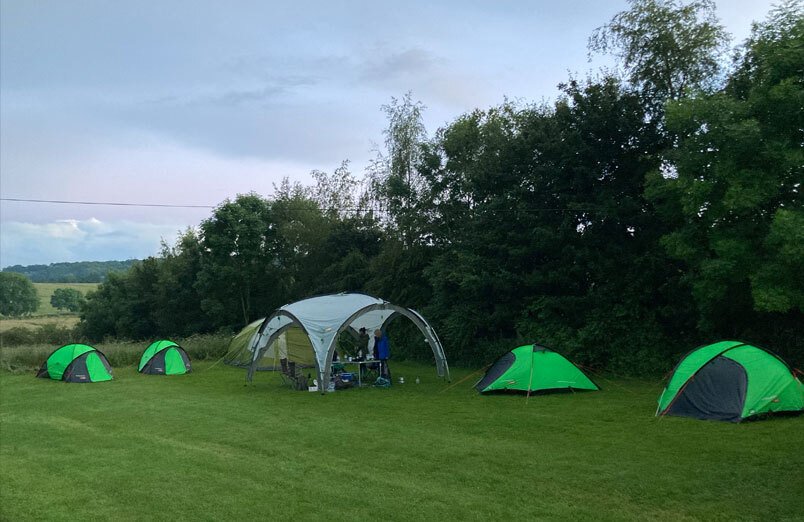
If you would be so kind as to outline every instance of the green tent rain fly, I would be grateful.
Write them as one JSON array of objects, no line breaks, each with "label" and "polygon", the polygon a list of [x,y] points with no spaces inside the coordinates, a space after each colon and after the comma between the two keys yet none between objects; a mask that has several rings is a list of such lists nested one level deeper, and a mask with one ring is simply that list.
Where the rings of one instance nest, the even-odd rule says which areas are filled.
[{"label": "green tent rain fly", "polygon": [[177,375],[187,373],[191,371],[191,366],[189,358],[184,349],[183,349],[173,341],[165,340],[154,341],[144,352],[139,363],[138,371],[143,374],[166,375]]},{"label": "green tent rain fly", "polygon": [[[302,328],[292,325],[277,337],[263,353],[256,366],[256,371],[269,371],[279,369],[281,358],[294,362],[298,368],[315,368],[315,355],[311,342]],[[262,318],[249,324],[231,339],[228,349],[223,361],[226,364],[243,368],[248,368],[252,363],[253,356],[252,348],[259,335],[259,330],[266,318]]]},{"label": "green tent rain fly", "polygon": [[112,369],[104,354],[91,346],[80,344],[70,344],[61,347],[54,351],[47,359],[36,375],[38,377],[77,383],[98,382],[112,380]]},{"label": "green tent rain fly", "polygon": [[784,361],[764,349],[738,341],[722,341],[717,343],[697,348],[685,356],[677,365],[659,400],[657,416],[671,415],[691,417],[699,419],[737,422],[764,414],[778,412],[804,412],[804,387]]},{"label": "green tent rain fly", "polygon": [[536,344],[521,346],[503,355],[491,366],[475,387],[480,393],[508,391],[523,392],[539,392],[569,390],[585,390],[596,391],[601,389],[572,363],[560,354],[542,346]]}]

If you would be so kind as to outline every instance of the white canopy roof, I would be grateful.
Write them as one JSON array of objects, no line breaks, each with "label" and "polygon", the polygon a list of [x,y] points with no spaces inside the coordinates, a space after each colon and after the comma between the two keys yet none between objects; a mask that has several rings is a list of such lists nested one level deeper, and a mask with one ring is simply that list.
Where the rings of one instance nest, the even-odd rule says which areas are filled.
[{"label": "white canopy roof", "polygon": [[331,360],[335,347],[338,334],[346,330],[355,335],[360,328],[364,327],[370,332],[376,329],[383,329],[386,324],[399,315],[406,316],[421,330],[435,357],[439,376],[448,375],[448,368],[441,343],[429,324],[416,311],[394,305],[381,299],[362,294],[350,293],[343,293],[310,298],[283,306],[266,318],[253,342],[252,351],[252,363],[249,373],[249,381],[252,378],[255,364],[277,336],[292,325],[300,326],[310,339],[315,354],[320,383],[329,382]]}]

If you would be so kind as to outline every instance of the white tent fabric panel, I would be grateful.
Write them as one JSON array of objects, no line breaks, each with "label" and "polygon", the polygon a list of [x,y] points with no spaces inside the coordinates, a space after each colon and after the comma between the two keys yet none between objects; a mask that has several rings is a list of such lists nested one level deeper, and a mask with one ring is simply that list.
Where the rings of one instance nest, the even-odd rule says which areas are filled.
[{"label": "white tent fabric panel", "polygon": [[371,336],[374,330],[381,328],[389,317],[395,313],[393,310],[373,310],[363,314],[352,321],[350,325],[355,331],[359,331],[360,327],[366,328],[368,334]]},{"label": "white tent fabric panel", "polygon": [[293,320],[286,316],[277,316],[269,318],[267,327],[263,326],[257,331],[253,337],[251,350],[254,355],[258,351],[264,351],[268,344],[269,337],[266,333],[278,332],[278,331],[293,324]]}]

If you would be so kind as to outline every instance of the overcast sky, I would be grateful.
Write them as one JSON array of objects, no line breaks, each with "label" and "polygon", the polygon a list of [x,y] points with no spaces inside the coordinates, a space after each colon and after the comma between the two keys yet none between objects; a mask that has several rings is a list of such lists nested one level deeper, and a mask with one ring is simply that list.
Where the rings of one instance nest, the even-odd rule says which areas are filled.
[{"label": "overcast sky", "polygon": [[[572,75],[584,76],[607,62],[604,57],[588,63],[586,45],[588,36],[626,6],[625,0],[361,1],[226,2],[141,0],[136,2],[0,0],[0,194],[5,198],[201,205],[216,205],[224,199],[251,190],[268,196],[284,176],[307,183],[311,169],[331,171],[347,158],[359,176],[381,138],[385,119],[379,107],[409,91],[426,105],[425,122],[430,133],[469,110],[500,104],[505,98],[534,102],[556,99],[556,85]],[[139,258],[158,253],[161,237],[172,243],[178,230],[198,224],[211,210],[38,204],[2,201],[0,205],[0,265]],[[764,19],[773,2],[762,0],[718,0],[718,16],[738,43],[749,34],[751,21]]]}]

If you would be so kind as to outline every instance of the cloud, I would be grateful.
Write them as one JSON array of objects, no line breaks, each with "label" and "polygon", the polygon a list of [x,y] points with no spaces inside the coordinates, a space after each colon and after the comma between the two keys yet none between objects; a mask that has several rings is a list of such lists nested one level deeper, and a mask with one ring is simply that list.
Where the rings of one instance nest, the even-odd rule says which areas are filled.
[{"label": "cloud", "polygon": [[360,79],[381,84],[399,79],[412,78],[422,75],[431,75],[436,73],[438,68],[443,68],[447,63],[445,59],[439,57],[432,53],[418,47],[406,48],[408,49],[391,50],[377,49],[368,56],[365,63],[361,65]]},{"label": "cloud", "polygon": [[160,109],[175,107],[184,107],[193,109],[222,106],[228,109],[234,106],[252,104],[258,104],[292,99],[300,88],[307,88],[315,86],[321,79],[314,75],[300,75],[270,76],[244,82],[242,86],[234,85],[206,89],[206,92],[189,92],[182,94],[163,94],[151,99],[147,99],[140,103],[134,102],[139,106],[154,106]]},{"label": "cloud", "polygon": [[69,219],[40,224],[20,222],[3,222],[0,238],[0,266],[39,264],[70,261],[88,261],[121,260],[133,258],[141,259],[159,253],[161,240],[165,240],[169,244],[173,244],[182,226],[124,221],[103,222],[94,218],[85,220]]}]

